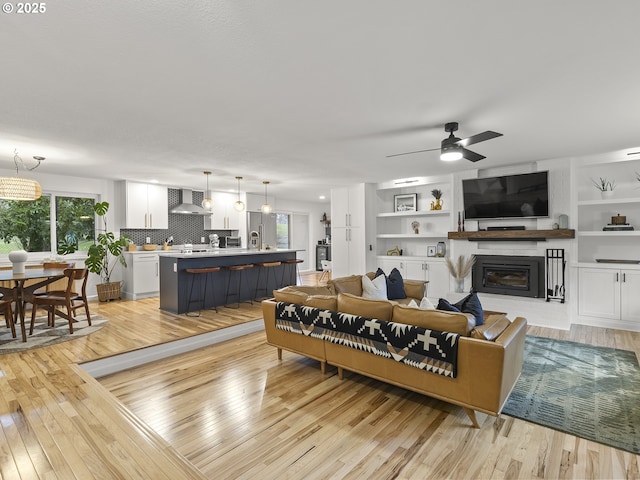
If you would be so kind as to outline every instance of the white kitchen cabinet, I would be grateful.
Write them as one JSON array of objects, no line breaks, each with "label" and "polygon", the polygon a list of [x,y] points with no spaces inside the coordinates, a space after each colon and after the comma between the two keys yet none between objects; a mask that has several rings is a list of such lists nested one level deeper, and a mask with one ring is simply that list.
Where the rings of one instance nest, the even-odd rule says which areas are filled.
[{"label": "white kitchen cabinet", "polygon": [[165,186],[126,181],[123,185],[124,207],[125,212],[124,217],[124,228],[147,229],[168,229],[168,190]]},{"label": "white kitchen cabinet", "polygon": [[331,190],[331,215],[332,221],[331,225],[332,239],[332,276],[336,278],[353,274],[362,274],[367,272],[367,257],[366,202],[367,190],[365,184],[358,184],[353,186],[335,189]]},{"label": "white kitchen cabinet", "polygon": [[159,255],[152,253],[129,253],[125,254],[127,265],[125,271],[125,279],[123,291],[124,296],[133,300],[141,298],[159,295]]},{"label": "white kitchen cabinet", "polygon": [[244,218],[244,212],[238,212],[232,207],[237,200],[237,195],[225,192],[212,192],[213,207],[211,215],[204,215],[204,230],[241,230],[242,222]]},{"label": "white kitchen cabinet", "polygon": [[604,319],[630,321],[636,322],[640,321],[640,270],[632,269],[601,268],[593,267],[583,267],[579,269],[579,293],[578,312],[580,316],[596,317]]}]

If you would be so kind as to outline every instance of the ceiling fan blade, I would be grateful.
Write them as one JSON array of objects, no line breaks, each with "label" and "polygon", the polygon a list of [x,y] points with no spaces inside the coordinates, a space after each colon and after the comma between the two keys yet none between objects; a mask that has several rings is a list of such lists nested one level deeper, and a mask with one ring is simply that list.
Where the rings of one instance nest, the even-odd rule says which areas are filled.
[{"label": "ceiling fan blade", "polygon": [[460,145],[464,147],[474,144],[492,139],[504,135],[493,131],[486,131],[481,133],[462,139],[457,142]]},{"label": "ceiling fan blade", "polygon": [[476,162],[485,158],[487,158],[486,157],[475,152],[462,148],[463,159],[464,158],[472,162]]},{"label": "ceiling fan blade", "polygon": [[396,157],[397,156],[413,154],[418,153],[428,152],[432,151],[436,151],[440,150],[440,147],[437,148],[424,150],[408,152],[401,153],[397,154],[387,155],[386,158]]}]

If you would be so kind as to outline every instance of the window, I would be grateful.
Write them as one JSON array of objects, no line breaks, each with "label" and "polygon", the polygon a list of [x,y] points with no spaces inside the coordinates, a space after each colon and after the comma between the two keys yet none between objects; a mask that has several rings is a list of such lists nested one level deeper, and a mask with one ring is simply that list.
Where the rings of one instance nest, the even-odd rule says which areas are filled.
[{"label": "window", "polygon": [[86,250],[94,241],[95,231],[94,198],[76,196],[47,194],[35,201],[18,201],[0,200],[0,253],[6,253],[18,249],[23,249],[29,252],[57,252],[58,246],[66,242],[75,244],[78,250]]},{"label": "window", "polygon": [[290,244],[290,236],[289,219],[289,215],[281,213],[276,213],[276,247],[280,249],[288,249]]}]

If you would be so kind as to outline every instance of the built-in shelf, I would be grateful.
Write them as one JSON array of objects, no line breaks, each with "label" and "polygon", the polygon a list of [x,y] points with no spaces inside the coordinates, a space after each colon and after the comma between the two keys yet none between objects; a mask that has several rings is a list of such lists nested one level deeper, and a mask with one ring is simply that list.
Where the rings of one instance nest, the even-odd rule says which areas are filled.
[{"label": "built-in shelf", "polygon": [[624,237],[631,236],[640,236],[640,231],[605,231],[599,230],[601,231],[582,231],[578,232],[578,236],[604,237],[620,236]]},{"label": "built-in shelf", "polygon": [[375,236],[378,238],[392,238],[405,239],[428,238],[444,238],[447,236],[446,232],[429,232],[425,233],[421,233],[417,234],[410,233],[400,234],[396,233],[392,234],[379,234]]},{"label": "built-in shelf", "polygon": [[425,210],[421,211],[411,211],[393,212],[389,212],[377,214],[377,217],[397,217],[420,216],[443,215],[447,215],[451,212],[448,210]]},{"label": "built-in shelf", "polygon": [[550,230],[500,230],[480,231],[448,232],[448,238],[452,240],[486,241],[487,240],[522,240],[543,241],[549,239],[571,239],[575,237],[575,230],[571,229],[554,229]]},{"label": "built-in shelf", "polygon": [[584,200],[578,201],[578,206],[610,205],[631,203],[640,203],[640,198],[612,198],[608,199],[604,199]]}]

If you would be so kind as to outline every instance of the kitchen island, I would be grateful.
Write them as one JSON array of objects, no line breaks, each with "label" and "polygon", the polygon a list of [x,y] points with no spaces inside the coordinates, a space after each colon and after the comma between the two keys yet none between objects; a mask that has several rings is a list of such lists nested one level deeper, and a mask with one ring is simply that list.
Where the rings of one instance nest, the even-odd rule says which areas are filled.
[{"label": "kitchen island", "polygon": [[[191,288],[194,275],[187,272],[186,269],[216,267],[225,267],[244,264],[254,264],[260,262],[276,262],[296,258],[297,250],[285,249],[258,250],[253,249],[231,248],[204,252],[184,253],[164,253],[159,256],[160,290],[160,309],[177,314],[200,310],[201,303],[193,302],[188,305]],[[223,268],[218,272],[210,274],[205,295],[205,308],[219,307],[225,304],[225,298],[231,272]],[[269,290],[296,283],[296,270],[286,265],[273,267],[269,277]],[[260,268],[256,267],[242,271],[242,288],[240,294],[240,301],[253,300]],[[193,292],[194,298],[201,298],[204,276],[198,275]],[[260,275],[260,283],[264,282],[265,272]],[[231,300],[232,304],[237,303],[238,297],[234,296]],[[231,291],[235,291],[237,284],[231,285]]]}]

